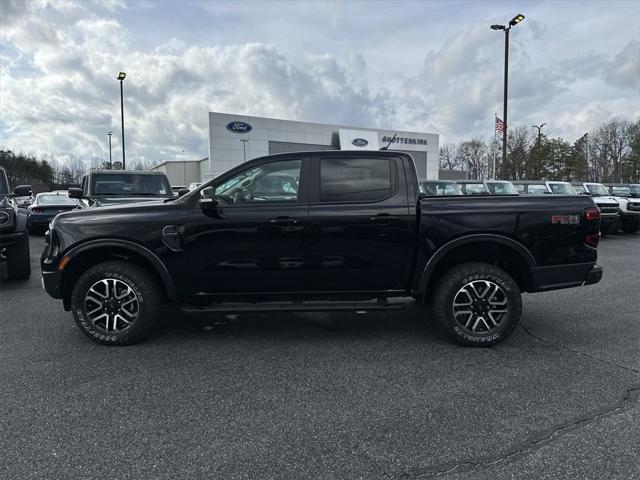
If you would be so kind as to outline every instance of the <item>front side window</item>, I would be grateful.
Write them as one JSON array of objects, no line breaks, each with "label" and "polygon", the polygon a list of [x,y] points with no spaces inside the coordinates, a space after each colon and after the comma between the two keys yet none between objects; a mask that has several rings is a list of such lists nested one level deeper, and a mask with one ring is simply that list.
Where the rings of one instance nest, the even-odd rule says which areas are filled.
[{"label": "front side window", "polygon": [[244,204],[257,204],[267,202],[285,202],[294,203],[298,201],[299,188],[302,160],[288,160],[268,163],[243,171],[227,180],[215,188],[216,199],[227,205]]},{"label": "front side window", "polygon": [[392,183],[392,172],[395,172],[395,164],[392,160],[383,158],[365,159],[334,158],[320,159],[320,202],[370,202],[383,200],[393,194]]}]

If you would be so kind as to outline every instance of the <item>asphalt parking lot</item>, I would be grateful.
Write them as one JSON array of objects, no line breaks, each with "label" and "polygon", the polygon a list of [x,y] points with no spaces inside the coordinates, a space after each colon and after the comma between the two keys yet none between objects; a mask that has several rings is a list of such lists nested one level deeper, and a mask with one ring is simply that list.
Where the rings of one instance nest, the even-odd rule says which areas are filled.
[{"label": "asphalt parking lot", "polygon": [[5,282],[0,289],[0,478],[251,479],[275,478],[362,479],[411,478],[472,479],[629,479],[640,477],[640,234],[607,237],[600,244],[600,262],[606,273],[600,285],[525,296],[522,325],[507,341],[491,349],[465,348],[452,343],[423,318],[425,310],[412,302],[406,312],[371,314],[273,314],[241,316],[237,318],[180,316],[168,310],[165,323],[151,340],[133,347],[109,348],[92,343],[79,331],[61,303],[48,297],[41,289],[38,258],[43,246],[43,237],[31,237],[33,276],[26,282]]}]

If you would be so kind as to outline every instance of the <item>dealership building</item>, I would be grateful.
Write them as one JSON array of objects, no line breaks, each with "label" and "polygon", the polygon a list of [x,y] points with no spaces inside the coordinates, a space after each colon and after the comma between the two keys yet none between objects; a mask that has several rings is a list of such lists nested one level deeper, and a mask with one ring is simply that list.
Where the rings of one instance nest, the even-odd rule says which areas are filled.
[{"label": "dealership building", "polygon": [[254,158],[271,154],[301,151],[330,150],[378,150],[389,143],[389,149],[410,153],[413,156],[420,179],[437,179],[439,163],[439,134],[315,123],[214,112],[209,112],[209,156],[207,162],[202,162],[201,172],[202,180],[208,180],[233,167]]}]

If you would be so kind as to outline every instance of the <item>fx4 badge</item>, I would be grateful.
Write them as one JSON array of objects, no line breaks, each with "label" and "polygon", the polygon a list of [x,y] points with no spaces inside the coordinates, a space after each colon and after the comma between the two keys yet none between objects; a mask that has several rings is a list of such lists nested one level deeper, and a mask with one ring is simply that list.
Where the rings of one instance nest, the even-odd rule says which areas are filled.
[{"label": "fx4 badge", "polygon": [[574,225],[580,223],[580,217],[577,215],[552,215],[551,220],[552,224]]}]

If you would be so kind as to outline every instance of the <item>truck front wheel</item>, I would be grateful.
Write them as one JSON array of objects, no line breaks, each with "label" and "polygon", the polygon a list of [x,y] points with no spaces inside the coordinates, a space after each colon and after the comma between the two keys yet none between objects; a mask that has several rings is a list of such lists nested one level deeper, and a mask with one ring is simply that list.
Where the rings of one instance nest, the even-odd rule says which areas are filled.
[{"label": "truck front wheel", "polygon": [[522,307],[521,293],[517,284],[509,274],[497,267],[483,263],[463,263],[455,266],[440,278],[433,297],[433,308],[437,320],[445,329],[448,334],[459,343],[472,346],[488,346],[496,344],[508,337],[515,328],[520,319]]},{"label": "truck front wheel", "polygon": [[151,332],[155,324],[163,302],[162,290],[156,278],[144,268],[138,265],[121,261],[109,261],[95,265],[82,274],[74,286],[71,297],[71,307],[74,318],[83,333],[95,342],[107,345],[130,345],[145,339]]},{"label": "truck front wheel", "polygon": [[31,272],[30,258],[29,237],[28,232],[25,232],[21,239],[11,246],[7,248],[7,275],[9,279],[25,279],[29,277]]}]

